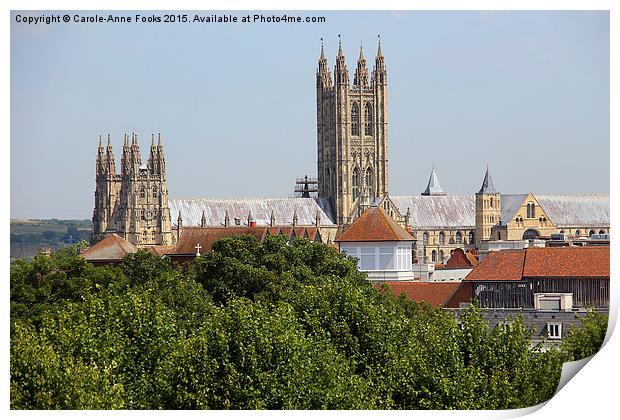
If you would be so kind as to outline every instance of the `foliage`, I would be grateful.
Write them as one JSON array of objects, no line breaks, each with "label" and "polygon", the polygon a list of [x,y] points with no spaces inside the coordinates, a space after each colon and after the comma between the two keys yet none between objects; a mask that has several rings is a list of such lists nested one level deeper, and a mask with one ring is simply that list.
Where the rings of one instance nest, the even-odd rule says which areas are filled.
[{"label": "foliage", "polygon": [[603,344],[606,335],[608,324],[608,317],[604,315],[592,310],[586,316],[582,321],[580,328],[574,328],[570,330],[567,337],[563,340],[562,349],[568,361],[578,360],[592,356],[599,351]]},{"label": "foliage", "polygon": [[458,323],[452,314],[375,289],[356,268],[355,261],[328,247],[300,239],[288,245],[284,237],[267,237],[261,244],[249,235],[218,240],[212,249],[189,265],[175,266],[168,260],[141,252],[126,257],[120,266],[93,267],[78,256],[77,247],[27,261],[17,261],[11,265],[11,407],[15,409],[159,409],[454,409],[526,407],[549,400],[557,386],[563,356],[556,348],[543,352],[531,351],[530,335],[519,318],[505,328],[488,328],[476,307],[463,313]]}]

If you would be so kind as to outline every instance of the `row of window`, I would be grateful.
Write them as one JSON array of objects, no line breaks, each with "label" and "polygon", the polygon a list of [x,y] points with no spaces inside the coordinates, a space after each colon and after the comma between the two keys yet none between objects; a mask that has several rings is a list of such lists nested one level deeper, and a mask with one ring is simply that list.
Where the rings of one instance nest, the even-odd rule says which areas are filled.
[{"label": "row of window", "polygon": [[[145,186],[141,186],[139,190],[140,198],[146,198],[147,193],[147,189]],[[156,186],[152,187],[152,198],[157,198],[158,196],[158,190]]]},{"label": "row of window", "polygon": [[[596,234],[596,231],[591,229],[588,233],[588,236],[592,236],[592,235]],[[575,236],[581,236],[581,230],[577,229],[575,232]],[[598,234],[605,234],[608,233],[604,230],[599,230]],[[566,233],[565,230],[560,230],[560,233]]]},{"label": "row of window", "polygon": [[[351,135],[356,136],[360,136],[360,112],[358,103],[353,103],[351,110]],[[366,103],[365,107],[364,116],[365,125],[364,126],[364,134],[368,136],[373,135],[373,117],[372,106],[370,103]]]},{"label": "row of window", "polygon": [[[454,238],[450,238],[449,244],[457,243],[456,244],[463,244],[463,235],[461,231],[457,231]],[[439,245],[446,245],[446,235],[444,231],[439,232]],[[423,239],[423,245],[429,245],[429,232],[424,232],[422,237]],[[469,231],[469,243],[473,243],[475,236],[474,231]]]},{"label": "row of window", "polygon": [[[352,182],[352,192],[354,201],[363,193],[362,188],[360,184],[360,172],[357,167],[353,169]],[[365,171],[365,176],[364,183],[368,190],[368,194],[371,198],[373,195],[373,172],[370,167]]]},{"label": "row of window", "polygon": [[382,270],[411,270],[412,266],[412,253],[411,248],[407,246],[389,247],[351,247],[344,245],[341,250],[348,255],[358,259],[358,268],[363,271]]}]

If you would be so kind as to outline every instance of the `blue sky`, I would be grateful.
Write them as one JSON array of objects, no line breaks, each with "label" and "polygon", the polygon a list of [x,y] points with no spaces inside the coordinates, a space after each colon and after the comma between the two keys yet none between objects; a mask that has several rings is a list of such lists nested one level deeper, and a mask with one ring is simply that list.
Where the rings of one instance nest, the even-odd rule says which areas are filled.
[{"label": "blue sky", "polygon": [[378,32],[381,36],[389,80],[389,190],[391,195],[418,194],[424,189],[433,162],[444,190],[453,195],[471,194],[478,190],[488,163],[497,189],[505,193],[609,193],[609,13],[593,11],[483,12],[329,12],[291,12],[296,15],[327,16],[326,24],[76,24],[28,25],[15,22],[16,11],[11,14],[11,218],[91,218],[94,199],[94,165],[99,134],[111,133],[118,165],[124,133],[138,133],[145,161],[152,131],[163,133],[170,197],[242,197],[291,196],[295,177],[316,174],[316,109],[315,74],[321,36],[325,38],[325,51],[332,68],[340,32],[349,70],[353,71],[362,41],[369,65],[373,64]]}]

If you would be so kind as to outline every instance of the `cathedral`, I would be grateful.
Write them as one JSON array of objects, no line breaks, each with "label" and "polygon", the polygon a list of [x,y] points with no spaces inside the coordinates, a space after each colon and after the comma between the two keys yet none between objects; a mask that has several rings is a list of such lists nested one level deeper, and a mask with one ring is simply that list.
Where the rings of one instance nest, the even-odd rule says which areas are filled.
[{"label": "cathedral", "polygon": [[109,134],[107,148],[103,148],[100,138],[96,162],[96,182],[92,242],[96,242],[113,233],[139,247],[176,244],[184,228],[200,227],[267,226],[274,228],[315,228],[324,242],[330,243],[369,207],[380,207],[415,238],[415,259],[420,262],[441,263],[447,260],[454,249],[477,249],[483,241],[531,239],[561,233],[576,236],[609,233],[609,195],[577,195],[503,194],[497,191],[487,167],[480,189],[473,195],[451,196],[442,190],[434,166],[425,191],[416,195],[390,196],[388,192],[388,77],[379,39],[372,72],[368,70],[363,48],[361,46],[351,84],[340,39],[334,69],[330,72],[322,44],[316,73],[317,129],[317,165],[316,196],[308,194],[293,198],[213,198],[169,199],[166,181],[165,161],[161,137],[152,135],[148,162],[142,165],[137,135],[125,135],[120,174],[117,174]]}]

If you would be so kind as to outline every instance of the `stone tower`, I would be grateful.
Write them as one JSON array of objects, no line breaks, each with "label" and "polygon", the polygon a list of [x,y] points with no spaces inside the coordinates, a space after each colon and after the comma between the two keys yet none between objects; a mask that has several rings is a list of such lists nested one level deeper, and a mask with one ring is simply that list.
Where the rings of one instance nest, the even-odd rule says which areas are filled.
[{"label": "stone tower", "polygon": [[495,190],[491,176],[488,167],[480,190],[476,193],[475,200],[475,244],[479,249],[481,241],[490,239],[492,227],[496,225],[500,222],[501,214],[501,194]]},{"label": "stone tower", "polygon": [[340,39],[334,72],[333,83],[327,64],[322,45],[316,76],[317,100],[318,196],[329,198],[335,210],[338,225],[349,224],[369,205],[377,198],[387,196],[388,190],[387,165],[387,75],[380,40],[370,81],[362,46],[360,50],[352,86],[350,82]]},{"label": "stone tower", "polygon": [[173,243],[165,170],[165,160],[160,135],[156,144],[152,134],[150,153],[146,166],[142,164],[137,135],[132,134],[130,145],[129,137],[125,134],[121,165],[121,174],[116,174],[113,154],[109,136],[107,150],[104,155],[100,141],[97,158],[97,169],[92,241],[96,242],[102,239],[106,234],[115,233],[137,246],[156,245],[169,245]]}]

